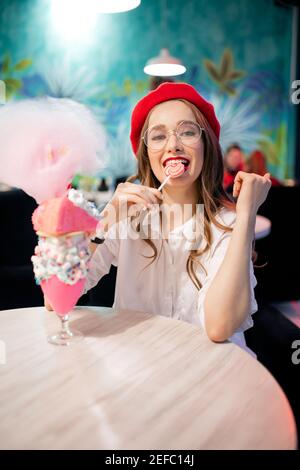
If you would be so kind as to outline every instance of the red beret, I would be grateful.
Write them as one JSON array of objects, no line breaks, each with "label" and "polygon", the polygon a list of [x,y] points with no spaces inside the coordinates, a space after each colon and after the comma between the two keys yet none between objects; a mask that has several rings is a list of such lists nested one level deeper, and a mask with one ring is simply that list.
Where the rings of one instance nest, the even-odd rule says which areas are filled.
[{"label": "red beret", "polygon": [[213,105],[202,97],[191,85],[184,83],[165,82],[160,85],[154,90],[150,92],[138,102],[133,110],[131,120],[131,129],[130,138],[134,154],[136,154],[139,144],[141,131],[148,114],[155,105],[173,99],[184,99],[190,102],[196,106],[207,120],[210,126],[219,140],[220,129],[220,125],[215,113]]}]

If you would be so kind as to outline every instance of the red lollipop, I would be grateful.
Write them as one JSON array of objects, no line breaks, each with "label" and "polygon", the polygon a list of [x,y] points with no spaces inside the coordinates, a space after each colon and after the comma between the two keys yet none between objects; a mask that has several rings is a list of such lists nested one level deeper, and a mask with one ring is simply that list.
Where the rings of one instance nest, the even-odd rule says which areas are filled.
[{"label": "red lollipop", "polygon": [[165,172],[166,176],[170,176],[171,178],[175,178],[183,174],[185,170],[185,167],[183,163],[181,162],[173,162],[166,165]]}]

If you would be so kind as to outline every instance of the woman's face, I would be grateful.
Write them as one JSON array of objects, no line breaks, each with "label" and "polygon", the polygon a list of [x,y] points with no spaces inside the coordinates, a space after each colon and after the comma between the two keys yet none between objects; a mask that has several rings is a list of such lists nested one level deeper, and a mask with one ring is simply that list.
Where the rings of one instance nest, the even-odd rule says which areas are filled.
[{"label": "woman's face", "polygon": [[[171,178],[168,183],[170,186],[183,187],[190,187],[196,181],[200,174],[203,166],[203,157],[204,149],[203,142],[201,138],[192,146],[184,145],[174,133],[170,133],[163,149],[159,150],[154,150],[147,147],[150,164],[153,172],[158,180],[161,182],[165,179],[165,168],[166,160],[175,157],[180,157],[189,161],[186,171],[180,176],[176,178]],[[148,128],[155,126],[163,126],[168,130],[174,131],[179,123],[183,121],[188,121],[197,122],[194,114],[190,108],[183,102],[176,100],[172,100],[157,105],[152,111],[149,120]]]}]

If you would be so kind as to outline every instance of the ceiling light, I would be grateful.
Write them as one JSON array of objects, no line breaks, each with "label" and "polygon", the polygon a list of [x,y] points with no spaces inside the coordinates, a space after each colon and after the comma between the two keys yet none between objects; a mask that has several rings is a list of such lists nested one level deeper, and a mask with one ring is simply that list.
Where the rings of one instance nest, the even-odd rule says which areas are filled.
[{"label": "ceiling light", "polygon": [[147,62],[144,68],[144,72],[149,75],[156,76],[163,76],[163,77],[180,75],[186,72],[186,68],[178,58],[172,57],[169,53],[168,49],[163,48],[165,49],[161,49],[159,56],[151,59]]},{"label": "ceiling light", "polygon": [[141,0],[96,0],[95,3],[95,7],[98,13],[118,13],[128,11],[133,9],[139,6],[141,2]]}]

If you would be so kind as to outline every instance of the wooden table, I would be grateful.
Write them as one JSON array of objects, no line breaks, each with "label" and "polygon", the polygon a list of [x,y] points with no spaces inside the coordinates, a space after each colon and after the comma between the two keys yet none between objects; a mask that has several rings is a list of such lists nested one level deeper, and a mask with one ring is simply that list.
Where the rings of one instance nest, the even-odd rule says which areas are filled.
[{"label": "wooden table", "polygon": [[271,231],[271,221],[267,218],[263,216],[259,215],[256,216],[255,233],[255,239],[260,239],[265,237],[269,235]]},{"label": "wooden table", "polygon": [[78,307],[72,314],[72,325],[86,334],[83,342],[67,347],[49,345],[46,340],[46,335],[58,329],[59,321],[54,314],[40,307],[0,312],[0,338],[6,346],[6,364],[0,365],[0,449],[244,449],[295,449],[296,435],[294,418],[285,395],[275,380],[263,366],[240,348],[230,343],[216,344],[211,342],[198,327],[176,320],[130,311],[117,311],[107,308]]}]

